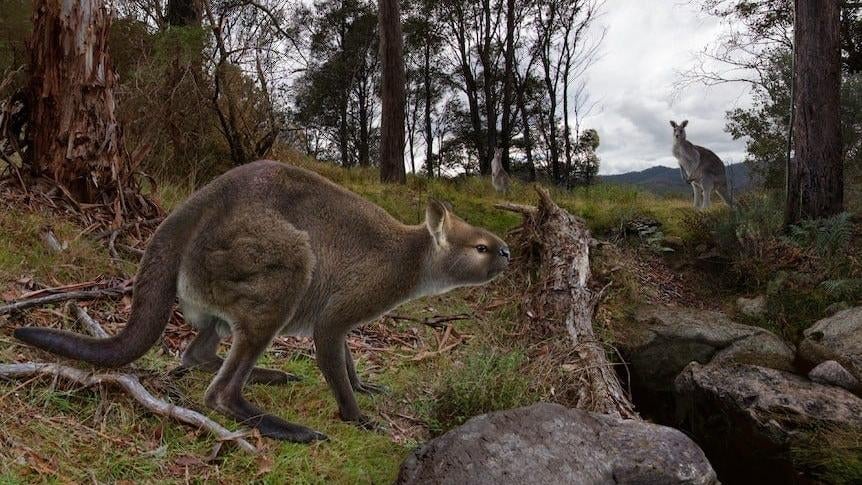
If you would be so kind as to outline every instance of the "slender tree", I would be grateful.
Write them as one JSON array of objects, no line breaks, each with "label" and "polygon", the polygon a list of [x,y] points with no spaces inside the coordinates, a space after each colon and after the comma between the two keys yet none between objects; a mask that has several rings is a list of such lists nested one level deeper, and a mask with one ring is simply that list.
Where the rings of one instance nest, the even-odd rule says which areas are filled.
[{"label": "slender tree", "polygon": [[796,0],[795,4],[794,107],[793,134],[795,153],[788,168],[786,222],[792,224],[802,219],[827,217],[843,211],[843,194],[844,190],[840,96],[841,74],[840,19],[840,0]]},{"label": "slender tree", "polygon": [[380,53],[382,77],[381,98],[382,102],[380,154],[380,175],[383,182],[406,183],[404,160],[405,111],[406,99],[406,80],[403,56],[403,39],[401,25],[399,0],[380,0],[378,12],[380,39]]}]

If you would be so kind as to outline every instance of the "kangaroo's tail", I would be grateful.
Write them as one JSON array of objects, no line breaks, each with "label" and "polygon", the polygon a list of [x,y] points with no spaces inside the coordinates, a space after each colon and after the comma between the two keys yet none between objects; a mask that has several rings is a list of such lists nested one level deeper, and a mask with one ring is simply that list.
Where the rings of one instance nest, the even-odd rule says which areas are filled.
[{"label": "kangaroo's tail", "polygon": [[[134,287],[132,309],[129,322],[118,335],[108,338],[93,338],[61,330],[32,327],[23,327],[15,330],[14,337],[26,343],[62,356],[105,367],[117,367],[130,363],[145,354],[158,340],[167,324],[176,294],[177,280],[181,257],[193,225],[174,215],[163,222],[156,231],[143,257]],[[180,211],[187,212],[189,208],[181,208]]]}]

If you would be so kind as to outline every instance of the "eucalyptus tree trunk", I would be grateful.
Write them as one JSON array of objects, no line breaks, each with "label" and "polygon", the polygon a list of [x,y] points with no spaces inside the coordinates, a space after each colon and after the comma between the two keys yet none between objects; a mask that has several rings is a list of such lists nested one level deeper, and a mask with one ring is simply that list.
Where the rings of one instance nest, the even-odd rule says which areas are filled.
[{"label": "eucalyptus tree trunk", "polygon": [[429,177],[433,177],[434,173],[433,168],[434,159],[433,146],[433,137],[431,111],[432,98],[430,65],[431,50],[430,42],[426,41],[424,53],[424,67],[423,71],[424,89],[424,125],[426,145],[426,163],[427,173]]},{"label": "eucalyptus tree trunk", "polygon": [[30,81],[28,89],[30,112],[28,131],[29,145],[28,160],[34,172],[51,177],[68,191],[78,202],[105,202],[102,196],[116,194],[127,171],[124,167],[122,133],[115,116],[114,88],[117,81],[108,51],[107,44],[112,18],[112,11],[100,0],[82,0],[75,2],[60,0],[34,0],[33,32],[30,42]]},{"label": "eucalyptus tree trunk", "polygon": [[502,106],[501,138],[499,144],[502,151],[501,162],[503,167],[506,171],[510,171],[509,160],[509,150],[511,138],[513,119],[512,112],[513,102],[512,95],[514,80],[514,43],[515,21],[515,0],[507,0],[506,21],[506,38],[503,97]]},{"label": "eucalyptus tree trunk", "polygon": [[795,155],[789,164],[787,194],[786,221],[790,225],[802,219],[827,217],[843,211],[844,182],[843,177],[843,158],[840,115],[841,53],[839,32],[840,26],[840,9],[839,0],[795,0],[794,107],[793,135]]},{"label": "eucalyptus tree trunk", "polygon": [[405,112],[406,98],[406,78],[403,54],[403,41],[401,25],[399,0],[379,0],[379,10],[380,54],[382,74],[382,83],[381,92],[382,108],[381,112],[380,171],[381,180],[385,182],[406,183],[404,160]]}]

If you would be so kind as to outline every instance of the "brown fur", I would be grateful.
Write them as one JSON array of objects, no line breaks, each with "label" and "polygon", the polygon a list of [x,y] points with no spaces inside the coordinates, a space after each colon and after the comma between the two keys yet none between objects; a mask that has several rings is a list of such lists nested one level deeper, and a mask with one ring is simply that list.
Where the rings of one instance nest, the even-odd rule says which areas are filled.
[{"label": "brown fur", "polygon": [[[429,201],[425,225],[404,226],[379,207],[313,173],[276,162],[260,161],[231,170],[199,191],[162,223],[146,251],[137,280],[130,323],[117,337],[101,340],[49,329],[22,328],[15,331],[16,338],[68,357],[108,366],[124,365],[146,352],[163,331],[174,296],[178,295],[186,319],[201,330],[183,355],[183,365],[218,372],[206,392],[205,401],[211,407],[242,422],[255,426],[267,437],[302,442],[325,438],[320,433],[269,415],[242,398],[244,382],[284,383],[296,379],[284,372],[255,368],[254,363],[277,334],[312,334],[319,365],[336,398],[342,419],[370,426],[370,422],[360,411],[353,392],[375,392],[378,388],[359,379],[345,342],[346,334],[357,325],[370,321],[408,300],[458,287],[487,283],[507,267],[510,252],[504,242],[487,231],[468,225],[438,201]],[[216,355],[220,334],[233,333],[233,344],[224,362]]]}]

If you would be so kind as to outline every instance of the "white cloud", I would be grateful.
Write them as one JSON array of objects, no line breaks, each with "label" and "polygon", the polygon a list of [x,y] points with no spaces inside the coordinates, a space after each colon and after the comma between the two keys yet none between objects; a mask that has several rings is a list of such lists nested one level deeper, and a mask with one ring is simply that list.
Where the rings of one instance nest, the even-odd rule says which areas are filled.
[{"label": "white cloud", "polygon": [[596,111],[581,124],[598,129],[602,142],[599,151],[602,162],[601,173],[608,174],[640,170],[656,165],[677,166],[671,154],[671,128],[668,120],[691,120],[688,132],[690,141],[716,151],[725,162],[739,162],[744,156],[744,141],[735,141],[724,131],[726,111],[749,104],[750,98],[744,85],[725,85],[714,87],[692,86],[679,93],[674,92],[674,84],[679,78],[679,72],[687,70],[695,60],[693,55],[712,42],[725,28],[717,19],[702,15],[696,7],[677,0],[608,0],[601,22],[607,26],[607,33],[602,48],[602,56],[589,71],[587,85],[590,95],[598,104]]}]

